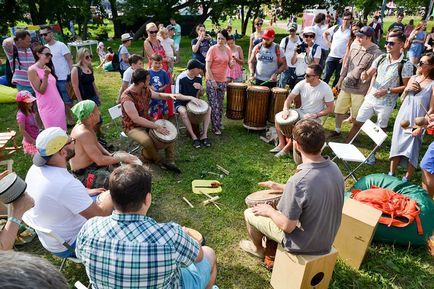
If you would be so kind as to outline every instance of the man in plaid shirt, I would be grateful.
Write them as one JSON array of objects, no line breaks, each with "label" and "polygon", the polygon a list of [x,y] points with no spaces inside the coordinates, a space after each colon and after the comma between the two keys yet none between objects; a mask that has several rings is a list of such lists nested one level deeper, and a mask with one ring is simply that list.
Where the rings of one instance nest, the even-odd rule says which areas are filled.
[{"label": "man in plaid shirt", "polygon": [[102,218],[93,218],[85,224],[78,235],[76,252],[78,258],[82,260],[94,289],[109,288],[184,288],[188,289],[201,288],[213,288],[217,272],[216,267],[216,259],[214,251],[208,247],[201,247],[198,242],[186,233],[181,226],[175,223],[158,223],[146,215],[151,203],[151,173],[140,165],[128,165],[117,168],[111,175],[109,180],[110,192],[115,209],[111,216]]}]

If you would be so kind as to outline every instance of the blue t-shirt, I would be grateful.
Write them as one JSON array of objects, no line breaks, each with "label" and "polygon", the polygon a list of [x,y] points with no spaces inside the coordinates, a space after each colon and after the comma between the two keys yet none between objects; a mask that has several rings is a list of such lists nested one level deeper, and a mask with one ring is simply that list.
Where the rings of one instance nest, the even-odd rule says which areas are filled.
[{"label": "blue t-shirt", "polygon": [[[192,58],[195,59],[199,60],[200,62],[205,63],[206,56],[208,51],[212,44],[208,39],[204,39],[200,44],[199,48],[196,53],[192,53]],[[191,46],[195,46],[198,41],[198,39],[196,38],[191,41]]]},{"label": "blue t-shirt", "polygon": [[167,72],[162,69],[158,70],[160,71],[155,71],[151,69],[149,70],[150,76],[150,86],[151,84],[154,88],[156,92],[157,91],[163,86],[169,84],[169,78]]}]

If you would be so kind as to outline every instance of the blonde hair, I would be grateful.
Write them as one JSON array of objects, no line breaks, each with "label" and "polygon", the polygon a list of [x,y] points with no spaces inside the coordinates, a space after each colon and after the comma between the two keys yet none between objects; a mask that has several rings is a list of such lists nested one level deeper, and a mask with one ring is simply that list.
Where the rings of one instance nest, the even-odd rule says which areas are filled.
[{"label": "blonde hair", "polygon": [[161,38],[163,38],[162,36],[163,34],[167,34],[168,33],[168,29],[163,26],[164,27],[160,27],[159,31],[157,36]]},{"label": "blonde hair", "polygon": [[149,22],[146,26],[146,31],[148,31],[152,28],[156,28],[158,31],[158,29],[157,25],[153,22]]},{"label": "blonde hair", "polygon": [[[86,53],[90,55],[91,55],[91,53],[89,49],[85,47],[81,47],[77,52],[77,66],[79,66],[83,65],[83,62],[85,58]],[[92,71],[92,64],[91,62],[88,66]]]}]

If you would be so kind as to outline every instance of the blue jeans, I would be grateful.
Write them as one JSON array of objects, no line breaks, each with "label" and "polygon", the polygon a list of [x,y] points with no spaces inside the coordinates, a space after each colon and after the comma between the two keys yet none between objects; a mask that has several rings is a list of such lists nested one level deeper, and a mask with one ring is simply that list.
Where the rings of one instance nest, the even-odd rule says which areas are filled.
[{"label": "blue jeans", "polygon": [[329,52],[329,50],[321,49],[321,54],[320,63],[319,63],[322,67],[324,70],[326,60],[328,56]]},{"label": "blue jeans", "polygon": [[73,100],[72,99],[69,95],[66,87],[67,85],[67,80],[57,80],[56,85],[57,88],[60,94],[62,99],[65,104],[73,104]]},{"label": "blue jeans", "polygon": [[294,87],[297,81],[297,77],[295,71],[295,67],[289,67],[289,68],[281,73],[278,85],[279,87],[284,88],[288,84],[291,89]]},{"label": "blue jeans", "polygon": [[323,77],[323,81],[327,83],[328,84],[333,73],[335,73],[335,78],[333,82],[333,86],[337,86],[336,85],[339,80],[342,66],[342,58],[338,58],[330,56],[328,56],[325,64],[325,68]]}]

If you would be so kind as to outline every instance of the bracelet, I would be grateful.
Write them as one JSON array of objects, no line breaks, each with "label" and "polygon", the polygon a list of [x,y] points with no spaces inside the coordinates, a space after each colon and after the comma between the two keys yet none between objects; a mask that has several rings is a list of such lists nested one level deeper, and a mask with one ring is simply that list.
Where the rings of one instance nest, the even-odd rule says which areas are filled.
[{"label": "bracelet", "polygon": [[20,226],[22,221],[14,217],[8,217],[7,221],[17,224],[19,226]]}]

